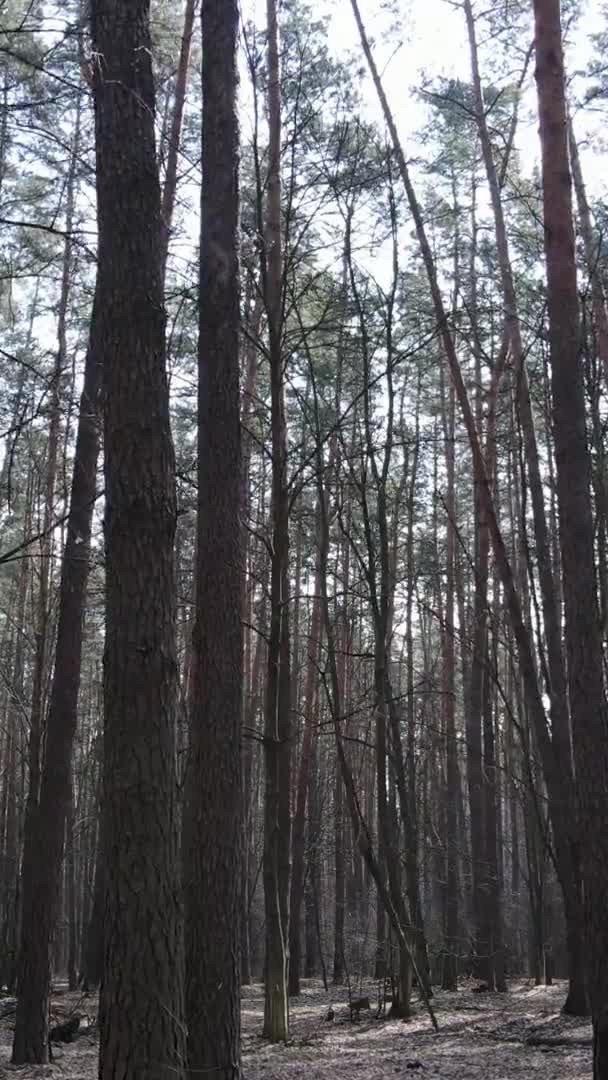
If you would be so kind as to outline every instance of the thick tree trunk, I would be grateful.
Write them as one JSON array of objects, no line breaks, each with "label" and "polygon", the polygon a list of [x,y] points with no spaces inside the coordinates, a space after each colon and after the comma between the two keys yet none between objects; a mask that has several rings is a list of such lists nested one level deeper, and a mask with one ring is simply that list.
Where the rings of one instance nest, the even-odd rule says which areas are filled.
[{"label": "thick tree trunk", "polygon": [[176,722],[178,674],[175,637],[174,546],[176,519],[175,472],[165,360],[165,322],[162,289],[160,187],[154,141],[155,96],[152,69],[149,1],[135,0],[127,5],[117,0],[94,0],[92,7],[92,45],[100,61],[95,70],[96,155],[99,241],[98,262],[99,345],[103,374],[104,407],[106,586],[106,639],[104,661],[104,968],[100,999],[100,1080],[180,1080],[186,1053],[182,1019],[183,964],[178,893]]},{"label": "thick tree trunk", "polygon": [[236,112],[238,8],[236,0],[202,0],[203,63],[201,88],[203,93],[199,369],[198,511],[196,613],[193,647],[192,724],[185,831],[184,864],[186,907],[186,1012],[188,1036],[188,1075],[193,1078],[210,1071],[217,1080],[237,1080],[240,1076],[240,944],[242,809],[241,744],[242,692],[243,686],[241,484],[239,359],[239,201],[238,178],[239,132]]},{"label": "thick tree trunk", "polygon": [[594,568],[594,533],[590,489],[591,470],[587,441],[580,343],[580,334],[570,170],[568,155],[567,120],[559,0],[534,0],[537,64],[536,69],[541,143],[545,252],[547,275],[550,352],[552,373],[553,414],[570,710],[572,719],[579,816],[579,839],[584,887],[587,958],[594,1039],[594,1080],[605,1080],[608,1076],[608,924],[604,915],[608,887],[608,711],[603,680],[603,657]]}]

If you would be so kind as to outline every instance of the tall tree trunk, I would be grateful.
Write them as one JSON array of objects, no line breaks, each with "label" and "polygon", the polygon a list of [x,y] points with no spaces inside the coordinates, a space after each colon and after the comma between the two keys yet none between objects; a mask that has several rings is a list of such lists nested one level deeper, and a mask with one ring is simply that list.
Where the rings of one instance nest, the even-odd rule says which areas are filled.
[{"label": "tall tree trunk", "polygon": [[76,810],[74,802],[74,791],[73,782],[71,782],[66,821],[66,864],[65,868],[67,901],[68,945],[67,953],[68,983],[70,991],[75,991],[77,987],[77,914],[76,879],[76,860],[75,849],[76,839],[75,830]]},{"label": "tall tree trunk", "polygon": [[[557,867],[564,895],[570,934],[576,935],[580,920],[577,898],[578,891],[575,840],[572,834],[573,775],[565,664],[562,647],[557,593],[544,500],[544,488],[539,459],[514,277],[500,187],[486,115],[479,65],[474,17],[470,0],[465,0],[464,7],[469,40],[477,123],[494,216],[497,253],[505,311],[505,324],[515,363],[518,413],[522,429],[532,507],[548,664],[549,682],[547,688],[551,703],[551,751],[562,778],[558,803],[552,802],[551,813],[556,836]],[[586,992],[579,962],[570,964],[570,984],[566,1007],[569,1012],[584,1013],[586,1008]]]},{"label": "tall tree trunk", "polygon": [[537,63],[536,74],[539,108],[550,349],[552,376],[553,414],[569,694],[573,733],[579,814],[579,838],[584,887],[588,975],[594,1039],[594,1080],[605,1080],[608,1076],[608,924],[604,915],[608,889],[608,711],[603,680],[603,660],[594,566],[594,535],[590,488],[590,462],[587,441],[582,365],[580,359],[580,333],[567,128],[565,86],[559,0],[534,0]]},{"label": "tall tree trunk", "polygon": [[[389,130],[414,223],[445,354],[470,445],[474,472],[504,594],[506,606],[516,646],[519,667],[528,711],[542,758],[550,805],[555,816],[553,822],[560,869],[565,904],[576,910],[575,898],[567,883],[577,881],[571,841],[572,827],[569,819],[570,809],[565,802],[560,761],[554,751],[537,676],[534,651],[529,627],[525,622],[520,598],[497,516],[478,432],[439,284],[432,251],[399,136],[362,21],[357,0],[351,1],[363,48]],[[569,949],[576,940],[576,918],[568,920]],[[574,950],[571,949],[571,965],[575,964]]]},{"label": "tall tree trunk", "polygon": [[[344,935],[346,902],[346,837],[344,805],[344,788],[339,764],[336,760],[335,773],[334,812],[335,908],[334,923],[334,953],[332,981],[334,985],[341,985],[344,979],[346,968],[345,941]],[[342,604],[339,621],[340,635],[338,662],[338,677],[342,703],[347,703],[350,684],[350,627],[346,603],[349,589],[350,571],[350,545],[346,539],[343,544],[342,589],[345,600]]]},{"label": "tall tree trunk", "polygon": [[407,500],[407,527],[406,556],[408,589],[407,593],[405,626],[406,646],[406,747],[404,784],[407,792],[407,811],[408,827],[404,830],[407,890],[416,949],[416,960],[418,971],[426,981],[428,995],[432,994],[421,894],[418,850],[419,844],[417,790],[416,713],[414,667],[413,605],[415,590],[415,526],[420,434],[420,410],[421,384],[419,379],[416,394],[414,444],[409,465],[410,473]]},{"label": "tall tree trunk", "polygon": [[204,1070],[220,1080],[238,1080],[240,1074],[240,937],[242,810],[241,739],[243,681],[241,483],[239,359],[239,190],[238,185],[239,133],[236,109],[238,10],[237,0],[202,0],[203,67],[202,90],[203,97],[199,362],[197,579],[191,738],[184,862],[186,906],[186,1013],[188,1036],[188,1074],[194,1080]]},{"label": "tall tree trunk", "polygon": [[[103,973],[103,925],[105,892],[103,836],[103,822],[100,820],[95,858],[95,864],[92,891],[91,909],[86,927],[82,949],[81,980],[83,991],[87,993],[100,985]],[[100,808],[100,819],[103,815],[103,808]]]},{"label": "tall tree trunk", "polygon": [[104,402],[106,588],[106,637],[104,661],[104,834],[102,842],[105,860],[104,967],[100,1001],[100,1080],[181,1080],[185,1055],[182,1013],[183,956],[178,895],[176,728],[178,669],[176,656],[174,549],[176,521],[175,462],[170,429],[162,281],[160,187],[154,141],[155,95],[152,68],[149,0],[92,0],[92,46],[101,61],[94,72],[99,246],[98,257],[99,350],[102,361]]},{"label": "tall tree trunk", "polygon": [[290,815],[290,770],[291,764],[288,581],[289,555],[289,509],[287,463],[287,438],[282,340],[282,275],[283,271],[281,209],[281,112],[277,12],[276,0],[267,0],[269,149],[268,190],[264,285],[269,341],[271,398],[272,458],[272,523],[271,602],[264,746],[266,769],[264,824],[264,884],[266,927],[266,957],[264,1035],[273,1042],[286,1041],[289,1031],[288,978],[289,947]]},{"label": "tall tree trunk", "polygon": [[[23,560],[19,572],[16,589],[14,644],[11,658],[12,662],[10,692],[7,696],[6,722],[8,729],[2,798],[2,836],[3,840],[2,893],[3,922],[2,927],[2,949],[3,961],[0,975],[10,991],[14,988],[18,959],[19,842],[18,833],[17,778],[17,763],[21,742],[19,737],[22,721],[25,663],[25,622],[29,575],[27,560]],[[27,540],[31,530],[30,483],[28,482],[22,539]]]},{"label": "tall tree trunk", "polygon": [[[485,648],[487,636],[487,597],[490,545],[489,536],[478,479],[474,476],[473,495],[475,522],[474,546],[475,558],[474,593],[472,619],[472,652],[469,668],[470,680],[466,688],[465,730],[471,861],[471,892],[473,919],[473,967],[476,975],[487,980],[487,944],[484,940],[484,897],[482,892],[484,869],[483,846],[483,819],[484,783],[482,741],[482,725]],[[472,185],[470,283],[472,325],[476,335],[477,309],[477,200],[475,180]],[[479,348],[474,348],[474,366],[476,393],[474,406],[477,429],[481,434],[483,420],[483,386]]]},{"label": "tall tree trunk", "polygon": [[289,994],[296,997],[300,991],[301,939],[300,917],[304,891],[305,853],[305,817],[313,756],[313,746],[317,736],[316,706],[318,699],[317,691],[321,626],[320,571],[317,565],[309,638],[304,695],[304,731],[296,793],[296,801],[292,833],[292,870],[290,900],[289,933]]},{"label": "tall tree trunk", "polygon": [[305,978],[312,978],[318,975],[320,946],[317,922],[317,901],[320,879],[320,845],[322,824],[321,817],[321,803],[319,786],[319,742],[315,740],[312,751],[311,774],[309,784],[307,827],[307,861],[305,891]]},{"label": "tall tree trunk", "polygon": [[443,630],[442,689],[447,784],[446,789],[446,834],[445,838],[446,864],[445,951],[442,979],[443,990],[456,990],[458,982],[458,936],[459,924],[458,901],[458,832],[457,809],[460,780],[457,753],[457,742],[455,722],[455,649],[454,578],[456,515],[455,494],[455,404],[453,390],[449,392],[449,403],[444,402],[447,485],[446,504],[447,521],[446,580],[446,600]]}]

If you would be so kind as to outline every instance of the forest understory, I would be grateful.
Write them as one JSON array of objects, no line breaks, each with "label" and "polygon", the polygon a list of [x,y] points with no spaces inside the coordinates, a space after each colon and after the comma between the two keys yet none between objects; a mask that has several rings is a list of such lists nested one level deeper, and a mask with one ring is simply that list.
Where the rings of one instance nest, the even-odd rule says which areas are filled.
[{"label": "forest understory", "polygon": [[[471,982],[455,993],[437,992],[433,1001],[440,1031],[434,1032],[421,1002],[411,1020],[376,1019],[377,986],[373,982],[352,991],[368,995],[372,1009],[358,1021],[350,1022],[347,987],[332,987],[326,993],[318,980],[305,980],[299,999],[291,1004],[291,1036],[287,1044],[271,1046],[261,1036],[264,1001],[262,985],[244,987],[242,1005],[243,1072],[245,1080],[326,1080],[381,1080],[401,1076],[439,1077],[443,1080],[525,1080],[588,1080],[591,1076],[591,1029],[588,1020],[562,1015],[566,984],[560,981],[549,987],[536,987],[526,980],[512,983],[508,994],[476,994]],[[60,1023],[77,1011],[83,1018],[83,1033],[75,1042],[53,1048],[53,1065],[12,1067],[10,1060],[13,1022],[10,1017],[0,1022],[0,1079],[17,1076],[27,1080],[43,1077],[90,1080],[97,1076],[96,998],[62,992],[52,998],[53,1023]],[[333,1021],[326,1020],[330,1006],[334,1013]]]}]

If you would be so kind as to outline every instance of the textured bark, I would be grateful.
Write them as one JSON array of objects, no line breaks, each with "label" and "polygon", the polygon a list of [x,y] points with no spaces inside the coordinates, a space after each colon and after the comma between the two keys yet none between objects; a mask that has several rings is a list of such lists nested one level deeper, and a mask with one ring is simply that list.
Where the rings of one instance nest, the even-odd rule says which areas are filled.
[{"label": "textured bark", "polygon": [[199,364],[197,569],[190,754],[184,852],[186,911],[186,1007],[189,1075],[194,1079],[203,1072],[218,1080],[237,1080],[240,1076],[240,940],[242,811],[241,738],[243,684],[241,486],[239,358],[239,130],[236,110],[238,9],[237,0],[202,0],[203,65],[202,80],[203,97]]},{"label": "textured bark", "polygon": [[155,96],[152,70],[149,3],[145,0],[94,0],[91,11],[93,48],[99,59],[94,76],[99,247],[98,260],[99,348],[103,374],[106,574],[106,639],[104,661],[104,966],[100,1000],[100,1080],[178,1080],[183,1074],[182,978],[183,970],[178,892],[177,789],[175,740],[178,674],[175,637],[174,548],[176,521],[175,470],[165,358],[165,319],[162,295],[160,188],[154,141]]},{"label": "textured bark", "polygon": [[541,144],[545,250],[553,404],[553,415],[568,676],[579,811],[579,838],[584,887],[588,975],[594,1039],[594,1080],[608,1078],[608,925],[604,914],[608,884],[608,712],[602,672],[603,656],[594,568],[594,531],[590,490],[591,469],[587,441],[582,369],[570,168],[568,154],[565,84],[559,0],[535,0],[536,68]]}]

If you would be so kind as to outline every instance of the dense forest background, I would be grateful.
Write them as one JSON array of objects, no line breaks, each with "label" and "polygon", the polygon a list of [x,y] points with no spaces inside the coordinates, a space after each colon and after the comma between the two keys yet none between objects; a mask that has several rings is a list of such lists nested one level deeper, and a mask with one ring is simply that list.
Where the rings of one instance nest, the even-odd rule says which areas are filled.
[{"label": "dense forest background", "polygon": [[[238,1077],[238,987],[265,978],[264,1036],[282,1042],[302,977],[347,986],[350,1001],[373,976],[394,1016],[410,1016],[413,985],[433,1020],[433,986],[453,991],[468,976],[500,993],[517,977],[567,980],[566,1011],[594,1017],[595,1080],[608,1077],[608,722],[607,263],[603,128],[608,97],[605,14],[598,5],[527,3],[446,5],[444,30],[398,2],[343,3],[337,12],[304,0],[250,6],[211,0],[196,2],[0,0],[0,986],[17,997],[14,1063],[47,1061],[51,975],[92,992],[101,984],[101,1076],[165,1077],[211,1055],[217,1077]],[[158,1071],[119,1071],[145,1028],[148,1062],[173,1055]],[[415,79],[399,67],[423,43]],[[152,1008],[140,988],[155,985],[159,1004]]]}]

